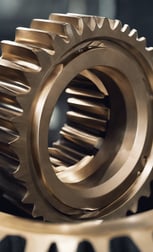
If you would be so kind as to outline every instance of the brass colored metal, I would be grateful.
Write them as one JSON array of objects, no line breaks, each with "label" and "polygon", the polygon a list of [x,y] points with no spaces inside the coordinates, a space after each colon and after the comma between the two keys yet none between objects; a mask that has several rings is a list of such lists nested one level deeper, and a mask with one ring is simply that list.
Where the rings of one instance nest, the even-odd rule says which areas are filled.
[{"label": "brass colored metal", "polygon": [[[138,38],[136,30],[130,30],[129,26],[123,25],[117,20],[91,16],[84,16],[73,14],[52,14],[48,20],[33,19],[30,28],[17,28],[16,32],[15,41],[1,41],[2,55],[0,61],[0,121],[1,135],[0,152],[1,156],[0,163],[0,189],[12,200],[19,204],[24,203],[26,209],[29,203],[34,207],[31,213],[34,217],[42,216],[46,220],[54,222],[65,221],[76,221],[92,219],[114,218],[118,216],[125,216],[128,210],[136,211],[139,198],[150,193],[150,182],[153,178],[152,166],[153,162],[153,148],[152,144],[153,114],[152,96],[153,78],[153,49],[146,47],[145,38]],[[63,92],[67,98],[68,109],[65,116],[66,121],[60,131],[59,139],[48,146],[48,131],[54,109]]]},{"label": "brass colored metal", "polygon": [[[130,217],[124,218],[118,220],[108,221],[103,224],[101,220],[80,223],[76,224],[73,223],[69,224],[53,224],[31,221],[25,220],[20,218],[5,214],[0,213],[0,223],[4,223],[0,227],[0,238],[1,240],[9,236],[18,236],[23,238],[26,242],[25,248],[25,252],[37,251],[38,252],[45,252],[50,251],[51,246],[56,244],[58,252],[65,252],[69,249],[69,252],[77,252],[80,244],[84,241],[89,242],[94,250],[91,251],[99,252],[103,251],[107,252],[112,251],[117,251],[116,249],[110,250],[111,246],[111,241],[116,238],[126,237],[131,240],[134,245],[136,249],[132,249],[125,247],[126,251],[134,251],[151,252],[153,248],[153,241],[152,237],[153,227],[153,211],[149,211],[146,213],[138,214]],[[119,251],[123,251],[120,247],[118,247]],[[90,251],[88,250],[81,250],[84,251]]]}]

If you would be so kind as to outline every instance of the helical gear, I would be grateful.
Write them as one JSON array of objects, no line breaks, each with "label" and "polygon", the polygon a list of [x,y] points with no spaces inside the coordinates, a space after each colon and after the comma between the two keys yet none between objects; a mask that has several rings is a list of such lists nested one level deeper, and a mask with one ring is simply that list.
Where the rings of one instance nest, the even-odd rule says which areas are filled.
[{"label": "helical gear", "polygon": [[[1,133],[0,151],[1,155],[0,166],[0,187],[6,197],[36,217],[41,216],[46,220],[54,222],[63,221],[75,221],[99,218],[112,218],[126,214],[128,210],[136,210],[138,201],[141,196],[147,196],[150,192],[150,184],[153,176],[152,172],[153,156],[152,144],[153,114],[152,98],[153,76],[153,49],[146,47],[146,38],[139,38],[135,29],[130,30],[128,25],[121,25],[120,21],[99,17],[70,14],[52,14],[48,20],[34,19],[30,28],[17,28],[14,42],[8,41],[2,41],[1,45],[2,51],[0,62],[0,99],[1,117],[0,121]],[[67,98],[68,110],[66,114],[66,121],[60,132],[59,140],[48,145],[48,131],[54,109],[58,100],[63,93]]]}]

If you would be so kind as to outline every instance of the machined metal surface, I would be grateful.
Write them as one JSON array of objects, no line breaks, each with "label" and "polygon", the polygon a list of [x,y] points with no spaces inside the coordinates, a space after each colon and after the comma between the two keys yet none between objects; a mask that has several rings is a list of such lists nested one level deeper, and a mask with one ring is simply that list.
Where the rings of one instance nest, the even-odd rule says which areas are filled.
[{"label": "machined metal surface", "polygon": [[[128,210],[137,211],[138,202],[141,196],[148,196],[150,192],[150,184],[152,177],[153,152],[152,147],[153,110],[152,103],[153,52],[152,48],[147,48],[145,38],[139,38],[135,29],[130,30],[129,26],[123,25],[118,21],[105,18],[72,14],[51,14],[49,20],[42,20],[36,19],[32,21],[30,28],[17,28],[16,32],[15,41],[1,41],[2,55],[0,61],[0,124],[1,132],[0,155],[0,188],[7,198],[19,205],[21,205],[35,217],[41,216],[46,220],[54,222],[65,221],[76,221],[100,218],[113,218],[126,215]],[[65,124],[61,127],[59,139],[51,144],[48,140],[49,128],[52,122],[52,114],[57,103],[63,93],[65,97],[65,104],[68,108],[65,117]]]},{"label": "machined metal surface", "polygon": [[[71,252],[84,251],[93,252],[99,252],[103,251],[107,252],[111,251],[132,251],[136,252],[140,251],[151,252],[153,248],[153,240],[152,236],[153,228],[153,211],[149,211],[146,213],[138,214],[133,216],[117,220],[111,221],[107,221],[104,223],[101,221],[82,222],[77,224],[53,224],[38,222],[30,221],[22,219],[5,214],[0,213],[0,223],[4,223],[0,227],[0,238],[2,242],[7,237],[13,236],[20,237],[25,240],[25,247],[23,251],[28,252],[34,251],[41,252],[55,251],[62,252],[70,251]],[[80,245],[84,243],[89,245],[86,249],[82,250]],[[117,238],[118,242],[116,248],[113,243]],[[127,246],[127,240],[134,246]],[[122,239],[124,238],[124,244]],[[119,240],[123,242],[119,243]]]}]

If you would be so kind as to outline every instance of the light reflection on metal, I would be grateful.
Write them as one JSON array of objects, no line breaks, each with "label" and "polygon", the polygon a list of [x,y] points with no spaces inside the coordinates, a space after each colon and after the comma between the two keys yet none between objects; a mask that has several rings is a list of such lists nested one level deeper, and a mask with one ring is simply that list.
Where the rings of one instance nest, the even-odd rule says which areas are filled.
[{"label": "light reflection on metal", "polygon": [[[153,177],[152,166],[153,161],[152,138],[153,119],[152,96],[153,62],[152,57],[153,50],[146,47],[146,42],[144,38],[138,38],[136,30],[130,30],[129,26],[123,25],[118,21],[105,18],[72,14],[52,14],[48,20],[37,19],[32,21],[30,28],[17,28],[14,42],[8,41],[2,41],[2,56],[0,60],[0,90],[1,136],[0,151],[1,155],[0,166],[1,190],[13,201],[27,209],[27,203],[32,205],[31,216],[36,217],[41,216],[46,220],[54,222],[65,221],[76,221],[92,219],[114,218],[118,216],[125,216],[128,210],[136,211],[140,196],[146,196],[151,192],[149,187]],[[66,102],[68,110],[65,116],[66,122],[61,129],[59,139],[48,147],[48,130],[53,111],[59,98],[64,93],[68,98]]]}]

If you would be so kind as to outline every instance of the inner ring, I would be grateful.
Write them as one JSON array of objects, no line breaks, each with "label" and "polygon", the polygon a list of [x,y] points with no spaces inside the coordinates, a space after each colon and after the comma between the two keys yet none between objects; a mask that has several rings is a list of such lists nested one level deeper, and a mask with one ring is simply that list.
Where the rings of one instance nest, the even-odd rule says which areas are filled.
[{"label": "inner ring", "polygon": [[[39,155],[39,160],[43,174],[44,184],[49,190],[45,193],[45,197],[51,197],[51,193],[55,193],[58,199],[59,197],[62,202],[64,197],[65,204],[77,208],[83,208],[86,206],[90,206],[90,208],[100,207],[109,203],[111,195],[115,198],[122,194],[129,186],[128,182],[133,183],[139,167],[135,166],[140,156],[142,149],[137,150],[135,154],[135,160],[131,159],[130,153],[136,151],[136,142],[143,146],[146,133],[147,123],[146,125],[142,122],[142,118],[147,121],[144,115],[147,117],[145,101],[144,104],[143,111],[138,111],[140,99],[142,103],[142,99],[144,92],[143,83],[141,88],[139,91],[139,99],[136,98],[138,90],[134,84],[134,77],[130,75],[131,68],[126,69],[121,66],[120,62],[108,62],[108,50],[94,49],[83,54],[85,55],[80,55],[63,68],[51,87],[50,84],[50,91],[47,95],[47,99],[43,97],[44,104],[41,111],[39,106],[39,113],[41,116],[41,121],[37,120],[39,128],[37,132],[48,131],[48,127],[51,114],[60,94],[75,77],[83,71],[90,70],[102,81],[103,77],[105,80],[106,89],[109,95],[110,108],[111,110],[107,134],[104,139],[105,144],[103,143],[100,149],[95,156],[81,171],[92,171],[92,172],[75,183],[73,178],[69,177],[69,181],[65,182],[65,178],[59,179],[53,168],[52,170],[48,152],[44,146],[48,146],[48,137],[45,138],[39,137],[39,148],[36,148],[41,155]],[[127,63],[127,65],[132,60],[122,53],[117,50],[112,50],[120,59],[121,55]],[[140,71],[139,67],[135,62],[130,65],[136,72]],[[138,140],[136,131],[141,129],[143,124],[143,132]],[[120,102],[114,103],[111,107],[111,101],[115,100],[119,98]],[[50,112],[45,108],[50,107],[51,101],[52,99],[52,108]],[[99,200],[105,196],[105,202]],[[137,117],[138,112],[140,114],[140,121]],[[125,182],[126,188],[121,186]],[[75,69],[72,65],[78,66]],[[75,197],[72,199],[71,194]],[[109,55],[111,53],[109,47]],[[140,83],[142,79],[140,75]],[[56,87],[58,82],[58,90]],[[110,123],[111,119],[114,123]],[[93,61],[93,55],[95,56]],[[46,117],[48,123],[46,123]],[[130,161],[130,167],[128,164]],[[71,68],[71,73],[69,72]]]}]

